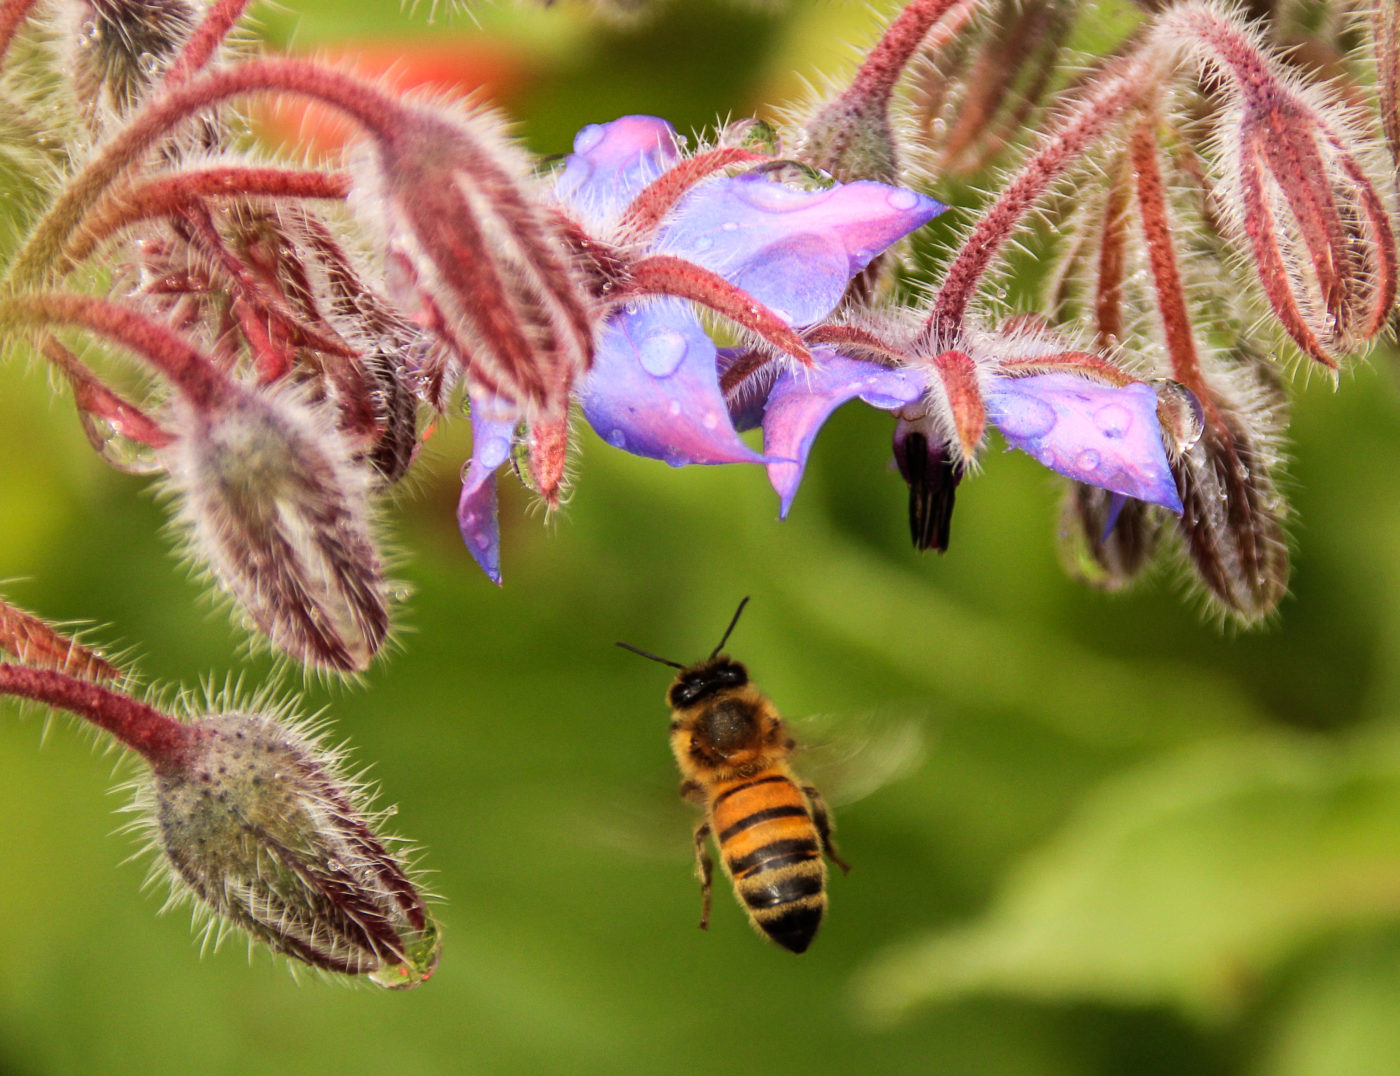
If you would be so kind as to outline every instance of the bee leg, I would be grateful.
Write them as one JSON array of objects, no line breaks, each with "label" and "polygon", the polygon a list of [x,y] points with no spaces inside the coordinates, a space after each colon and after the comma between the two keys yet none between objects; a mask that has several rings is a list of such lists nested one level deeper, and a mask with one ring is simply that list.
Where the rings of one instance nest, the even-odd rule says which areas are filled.
[{"label": "bee leg", "polygon": [[707,821],[702,821],[695,830],[694,839],[698,874],[701,882],[702,894],[702,914],[699,924],[701,930],[707,929],[711,906],[713,862],[704,845],[711,835],[711,827]]},{"label": "bee leg", "polygon": [[807,797],[812,809],[814,823],[817,829],[823,851],[827,857],[845,873],[849,873],[850,865],[841,858],[832,841],[833,821],[824,799],[815,787],[809,785],[802,788]]},{"label": "bee leg", "polygon": [[678,791],[681,798],[689,803],[704,804],[704,794],[700,785],[692,780],[686,780],[680,783]]}]

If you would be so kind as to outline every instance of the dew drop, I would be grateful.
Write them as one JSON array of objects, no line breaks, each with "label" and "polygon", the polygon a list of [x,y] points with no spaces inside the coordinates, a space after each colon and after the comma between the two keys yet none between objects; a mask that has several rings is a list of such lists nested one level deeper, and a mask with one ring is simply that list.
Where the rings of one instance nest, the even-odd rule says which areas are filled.
[{"label": "dew drop", "polygon": [[1098,430],[1107,438],[1114,440],[1123,438],[1133,425],[1133,416],[1128,409],[1117,403],[1109,403],[1097,409],[1093,416],[1094,423]]},{"label": "dew drop", "polygon": [[702,418],[702,424],[706,430],[712,431],[718,428],[720,424],[719,415],[713,411],[709,411],[704,414]]},{"label": "dew drop", "polygon": [[576,153],[586,153],[597,147],[604,140],[605,134],[603,126],[595,124],[587,126],[580,130],[574,141],[574,148]]},{"label": "dew drop", "polygon": [[726,221],[721,226],[722,230],[726,232],[732,232],[738,229],[738,223],[735,221]]},{"label": "dew drop", "polygon": [[1075,470],[1082,475],[1094,474],[1101,467],[1101,457],[1097,451],[1087,449],[1082,451],[1076,456],[1074,464]]},{"label": "dew drop", "polygon": [[999,394],[996,403],[1000,413],[996,418],[997,425],[1009,436],[1032,440],[1042,438],[1052,430],[1056,422],[1056,414],[1053,408],[1044,402],[1021,393],[1008,392]]},{"label": "dew drop", "polygon": [[682,363],[687,351],[686,339],[683,334],[671,329],[664,329],[653,333],[643,340],[639,349],[639,360],[643,368],[653,377],[662,378],[671,376]]},{"label": "dew drop", "polygon": [[678,417],[682,412],[682,407],[679,401],[673,399],[668,404],[667,410],[669,415],[673,417]]},{"label": "dew drop", "polygon": [[889,206],[898,211],[908,211],[917,207],[920,201],[919,197],[915,192],[905,189],[896,189],[887,195],[886,201]]},{"label": "dew drop", "polygon": [[627,441],[625,433],[621,429],[615,428],[607,434],[607,440],[613,447],[625,450],[627,446]]}]

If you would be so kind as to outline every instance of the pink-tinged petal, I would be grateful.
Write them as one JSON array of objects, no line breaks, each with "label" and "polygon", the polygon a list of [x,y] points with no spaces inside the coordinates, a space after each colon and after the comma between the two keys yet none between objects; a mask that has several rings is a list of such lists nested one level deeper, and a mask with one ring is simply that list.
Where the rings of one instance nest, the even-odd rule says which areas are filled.
[{"label": "pink-tinged petal", "polygon": [[1150,386],[1138,382],[1120,388],[1101,385],[1070,374],[1054,373],[1021,378],[997,378],[986,393],[988,416],[1012,446],[1021,449],[1056,472],[1097,487],[1161,505],[1179,514],[1182,510],[1176,483],[1169,466],[1157,415],[1158,398]]},{"label": "pink-tinged petal", "polygon": [[902,409],[922,397],[927,390],[926,376],[910,368],[894,369],[842,356],[823,349],[814,352],[815,368],[786,370],[779,376],[769,396],[763,420],[765,451],[769,458],[767,469],[770,481],[780,498],[780,517],[785,518],[801,480],[810,448],[820,427],[838,406],[856,397],[875,407],[892,411]]},{"label": "pink-tinged petal", "polygon": [[509,458],[516,422],[515,417],[499,418],[506,410],[473,398],[471,412],[473,442],[472,455],[464,476],[458,509],[458,521],[463,540],[471,554],[491,580],[499,586],[501,582],[497,509],[496,471]]},{"label": "pink-tinged petal", "polygon": [[632,198],[680,156],[674,130],[669,123],[656,117],[638,115],[622,117],[609,123],[585,126],[575,137],[574,148],[556,182],[555,196],[576,212],[594,230],[605,230],[625,210]]},{"label": "pink-tinged petal", "polygon": [[733,428],[719,385],[716,367],[717,350],[685,301],[668,298],[646,300],[608,320],[599,337],[593,367],[579,385],[578,396],[586,418],[600,436],[616,447],[634,454],[663,460],[673,466],[743,462],[760,463],[765,459],[745,445]]},{"label": "pink-tinged petal", "polygon": [[677,255],[722,275],[796,326],[812,325],[835,308],[851,279],[894,242],[926,223],[946,207],[917,192],[866,181],[820,190],[799,190],[761,174],[747,174],[701,183],[680,201],[672,218],[659,235],[654,252]]}]

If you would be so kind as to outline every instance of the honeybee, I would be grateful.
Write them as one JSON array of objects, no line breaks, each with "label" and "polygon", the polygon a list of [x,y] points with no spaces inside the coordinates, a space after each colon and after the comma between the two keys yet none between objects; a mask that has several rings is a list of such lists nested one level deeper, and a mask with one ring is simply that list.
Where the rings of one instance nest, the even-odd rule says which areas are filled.
[{"label": "honeybee", "polygon": [[712,836],[738,899],[755,928],[791,952],[803,953],[812,942],[827,908],[825,857],[845,871],[850,870],[832,845],[832,817],[816,787],[800,784],[786,760],[795,747],[773,703],[754,686],[742,664],[721,653],[747,602],[744,597],[719,643],[708,657],[692,665],[671,661],[625,643],[616,645],[679,670],[665,697],[672,711],[669,739],[683,778],[679,795],[704,809],[693,836],[702,893],[701,929],[707,929],[711,906],[713,863],[705,845]]}]

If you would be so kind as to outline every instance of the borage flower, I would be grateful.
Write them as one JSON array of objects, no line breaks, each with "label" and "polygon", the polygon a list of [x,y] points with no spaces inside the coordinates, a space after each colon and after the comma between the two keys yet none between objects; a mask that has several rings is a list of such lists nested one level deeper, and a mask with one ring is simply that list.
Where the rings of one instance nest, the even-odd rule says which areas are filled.
[{"label": "borage flower", "polygon": [[[734,176],[715,174],[726,166],[761,160],[754,154],[728,148],[684,158],[672,126],[654,117],[635,116],[583,129],[555,182],[554,195],[571,223],[605,306],[592,367],[576,388],[584,415],[600,436],[617,448],[673,464],[772,463],[739,440],[719,382],[720,350],[705,331],[691,302],[698,302],[758,337],[762,348],[785,351],[806,363],[811,357],[793,329],[815,324],[838,307],[852,278],[884,250],[943,210],[942,204],[912,191],[867,181],[841,185],[813,175],[816,184],[793,186],[782,178],[796,168],[788,162]],[[499,401],[473,397],[474,447],[458,511],[466,545],[489,575],[499,582],[494,472],[505,459],[519,416]]]},{"label": "borage flower", "polygon": [[[835,409],[853,398],[901,416],[895,435],[895,454],[915,499],[922,493],[914,488],[916,478],[934,483],[928,495],[941,499],[941,507],[923,510],[923,528],[916,520],[916,545],[945,549],[952,493],[986,422],[997,427],[1009,446],[1022,450],[1055,472],[1116,494],[1158,504],[1180,514],[1182,507],[1162,436],[1157,392],[1144,382],[1113,385],[1094,378],[1089,371],[1033,373],[1017,376],[1006,370],[974,371],[968,388],[971,399],[950,406],[947,386],[934,367],[920,364],[890,367],[817,347],[812,370],[782,370],[769,392],[762,419],[769,477],[781,500],[780,515],[785,516],[795,496],[815,434]],[[969,426],[955,411],[975,410],[973,441],[943,432]]]}]

